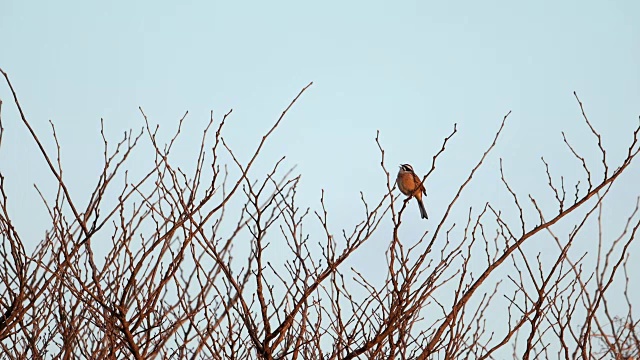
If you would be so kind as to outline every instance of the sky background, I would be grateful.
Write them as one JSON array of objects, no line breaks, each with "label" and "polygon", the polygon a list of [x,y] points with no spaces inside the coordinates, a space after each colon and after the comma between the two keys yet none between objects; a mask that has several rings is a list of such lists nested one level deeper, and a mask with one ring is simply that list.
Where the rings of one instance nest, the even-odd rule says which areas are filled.
[{"label": "sky background", "polygon": [[[427,185],[430,221],[421,221],[415,203],[405,215],[407,230],[419,233],[435,226],[453,195],[491,141],[505,113],[512,111],[501,139],[462,201],[459,214],[466,214],[468,204],[480,208],[487,200],[514,210],[499,180],[499,159],[503,157],[505,173],[517,192],[534,195],[551,216],[555,207],[540,157],[544,156],[557,179],[562,175],[570,188],[583,177],[581,166],[562,143],[562,131],[595,169],[601,160],[596,141],[582,120],[573,91],[578,93],[594,126],[602,133],[612,167],[617,167],[627,149],[640,112],[640,1],[456,1],[452,2],[326,1],[313,3],[292,1],[246,2],[183,1],[38,2],[0,1],[0,67],[9,74],[29,121],[53,151],[48,120],[54,121],[61,142],[65,176],[83,205],[101,167],[102,145],[99,133],[100,118],[104,119],[107,136],[117,140],[125,130],[144,125],[138,106],[168,135],[184,112],[189,110],[182,146],[175,150],[175,163],[189,167],[211,110],[218,119],[230,109],[234,109],[225,138],[245,161],[261,137],[304,85],[315,82],[296,104],[265,149],[254,174],[264,174],[281,155],[302,175],[299,203],[318,211],[321,189],[326,191],[327,204],[337,234],[361,220],[360,191],[375,201],[386,189],[374,136],[379,129],[389,169],[395,173],[398,163],[411,163],[421,175],[429,169],[432,157],[457,122],[458,132]],[[17,115],[7,85],[0,85],[5,133],[0,156],[0,169],[5,175],[16,225],[29,237],[40,239],[47,226],[47,214],[32,184],[54,190],[53,178]],[[635,205],[640,179],[640,167],[636,162],[620,180],[604,210],[612,238]],[[371,245],[354,259],[362,269],[375,272],[384,256]],[[548,244],[531,243],[531,251],[543,251]],[[141,167],[152,157],[136,156]],[[529,219],[537,219],[529,204]]]}]

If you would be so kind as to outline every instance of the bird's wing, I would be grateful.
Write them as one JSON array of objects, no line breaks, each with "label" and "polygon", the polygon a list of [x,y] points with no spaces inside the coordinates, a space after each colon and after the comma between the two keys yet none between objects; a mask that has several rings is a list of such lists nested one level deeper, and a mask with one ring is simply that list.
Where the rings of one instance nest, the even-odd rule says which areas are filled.
[{"label": "bird's wing", "polygon": [[424,186],[424,183],[422,183],[422,180],[417,174],[413,173],[414,183],[417,185],[415,186],[420,186],[420,191],[426,195],[426,190]]}]

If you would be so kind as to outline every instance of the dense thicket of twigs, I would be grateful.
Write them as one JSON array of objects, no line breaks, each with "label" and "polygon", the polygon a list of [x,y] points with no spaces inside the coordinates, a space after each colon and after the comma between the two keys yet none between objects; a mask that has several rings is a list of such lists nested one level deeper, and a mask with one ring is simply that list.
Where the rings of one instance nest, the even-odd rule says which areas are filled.
[{"label": "dense thicket of twigs", "polygon": [[[33,251],[25,251],[25,240],[14,226],[9,212],[11,195],[5,192],[3,173],[0,177],[0,311],[0,345],[5,359],[40,358],[213,358],[217,359],[490,358],[638,358],[640,346],[639,331],[628,293],[612,287],[613,279],[629,284],[629,249],[640,226],[637,198],[628,200],[637,206],[622,229],[603,233],[601,208],[617,179],[628,170],[639,151],[638,128],[630,133],[628,151],[623,161],[611,164],[599,135],[579,106],[602,156],[601,166],[593,169],[565,137],[566,149],[584,169],[581,182],[567,185],[547,169],[548,182],[558,208],[553,212],[543,211],[535,197],[514,192],[500,166],[500,177],[514,204],[502,210],[488,202],[482,209],[470,208],[465,219],[450,219],[462,191],[473,191],[470,182],[496,144],[509,115],[504,118],[494,138],[449,203],[441,218],[430,220],[429,232],[408,235],[401,222],[409,202],[394,189],[395,166],[387,167],[382,141],[377,137],[381,167],[386,178],[371,179],[386,187],[386,194],[373,204],[362,199],[365,211],[360,223],[348,231],[329,227],[323,200],[321,212],[311,213],[295,201],[299,178],[274,163],[271,172],[258,179],[248,175],[261,149],[308,86],[302,89],[257,145],[249,161],[241,162],[222,137],[229,113],[219,120],[212,116],[203,136],[194,172],[188,174],[170,162],[170,153],[181,128],[168,144],[158,143],[157,130],[142,112],[145,124],[140,134],[129,132],[116,144],[104,137],[104,168],[89,199],[72,198],[57,155],[47,152],[25,116],[7,75],[3,73],[19,112],[34,141],[33,149],[42,153],[58,186],[54,197],[41,196],[51,218],[50,228]],[[378,279],[344,264],[372,238],[387,245],[379,248],[387,258],[386,279]],[[150,143],[156,156],[147,160],[146,175],[133,179],[128,173],[130,155],[141,142]],[[596,260],[589,262],[569,251],[578,237],[591,243]],[[522,244],[543,238],[551,244],[545,257],[525,252]],[[457,131],[455,126],[431,161],[427,179]],[[279,244],[280,262],[265,255],[268,245]],[[309,234],[306,224],[319,223],[324,232]],[[598,233],[584,236],[586,224],[596,222]],[[537,211],[538,221],[525,221],[527,208]],[[250,244],[249,251],[234,251],[233,243]],[[97,243],[109,243],[109,252],[96,252]],[[491,304],[505,303],[499,315]],[[392,232],[383,230],[382,221],[391,223]],[[570,232],[555,231],[560,222]],[[4,134],[0,117],[0,146]]]}]

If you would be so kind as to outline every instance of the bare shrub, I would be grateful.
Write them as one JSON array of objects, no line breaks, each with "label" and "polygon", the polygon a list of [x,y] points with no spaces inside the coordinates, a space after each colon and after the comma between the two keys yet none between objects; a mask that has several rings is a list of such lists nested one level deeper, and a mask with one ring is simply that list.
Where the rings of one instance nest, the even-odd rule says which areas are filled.
[{"label": "bare shrub", "polygon": [[[12,93],[15,106],[56,181],[56,195],[41,194],[51,220],[50,228],[34,250],[27,252],[24,239],[12,223],[2,173],[0,177],[0,229],[2,237],[0,283],[0,343],[6,359],[38,358],[212,358],[216,359],[491,358],[637,358],[640,344],[628,290],[631,275],[626,271],[639,223],[638,199],[623,228],[604,233],[601,209],[615,183],[630,167],[639,150],[638,127],[632,133],[626,156],[620,162],[610,162],[600,137],[578,101],[585,123],[602,155],[601,166],[593,169],[565,136],[567,150],[585,170],[580,183],[568,184],[552,175],[549,164],[543,159],[556,211],[543,211],[539,199],[514,191],[500,162],[499,174],[505,191],[512,199],[512,206],[502,209],[493,204],[468,209],[466,218],[452,219],[454,208],[497,143],[510,114],[506,114],[489,145],[461,184],[439,219],[432,220],[424,234],[408,233],[402,219],[409,202],[394,189],[395,173],[389,170],[380,134],[376,137],[383,177],[370,179],[386,187],[385,194],[373,203],[362,197],[363,216],[352,229],[337,230],[330,226],[323,193],[321,211],[313,212],[296,201],[299,178],[279,160],[261,177],[250,172],[268,139],[309,86],[304,87],[264,135],[248,161],[241,161],[222,136],[231,111],[218,120],[211,116],[202,137],[193,172],[188,173],[171,162],[171,151],[181,132],[184,117],[169,142],[160,142],[156,128],[141,110],[145,126],[138,132],[129,131],[116,143],[103,136],[103,170],[89,199],[73,199],[60,162],[60,146],[52,123],[52,133],[59,152],[48,153],[25,116],[7,74],[2,72]],[[373,239],[387,246],[378,248],[386,257],[386,278],[376,280],[347,261]],[[139,146],[150,146],[155,155],[134,179],[130,157]],[[434,156],[423,182],[436,172],[436,165],[457,132],[455,125]],[[553,249],[542,256],[523,247],[536,239],[550,243]],[[591,242],[593,261],[586,261],[587,253],[570,252],[577,239]],[[535,210],[538,221],[525,221],[527,208]],[[107,253],[97,252],[98,245],[109,244]],[[623,275],[624,287],[611,285]],[[0,146],[4,133],[0,116]],[[322,231],[309,232],[310,223]],[[381,224],[391,222],[390,233]],[[595,236],[589,224],[598,228]]]}]

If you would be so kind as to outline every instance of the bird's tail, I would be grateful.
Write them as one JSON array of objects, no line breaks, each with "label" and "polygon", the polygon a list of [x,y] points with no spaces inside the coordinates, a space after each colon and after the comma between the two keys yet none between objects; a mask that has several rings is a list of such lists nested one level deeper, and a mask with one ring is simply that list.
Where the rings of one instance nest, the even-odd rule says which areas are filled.
[{"label": "bird's tail", "polygon": [[421,217],[424,219],[428,219],[428,215],[425,207],[422,200],[416,198],[417,201],[420,209]]}]

